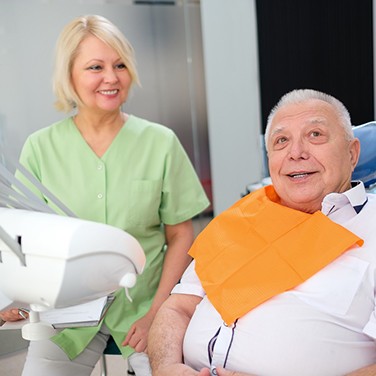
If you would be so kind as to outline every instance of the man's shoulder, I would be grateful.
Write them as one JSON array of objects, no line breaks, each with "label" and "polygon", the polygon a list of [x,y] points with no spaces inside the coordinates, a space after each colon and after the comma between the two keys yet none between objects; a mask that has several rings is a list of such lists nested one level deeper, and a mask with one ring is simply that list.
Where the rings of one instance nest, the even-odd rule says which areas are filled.
[{"label": "man's shoulder", "polygon": [[367,193],[366,198],[367,196],[367,203],[364,208],[371,209],[370,211],[374,213],[376,217],[376,193]]}]

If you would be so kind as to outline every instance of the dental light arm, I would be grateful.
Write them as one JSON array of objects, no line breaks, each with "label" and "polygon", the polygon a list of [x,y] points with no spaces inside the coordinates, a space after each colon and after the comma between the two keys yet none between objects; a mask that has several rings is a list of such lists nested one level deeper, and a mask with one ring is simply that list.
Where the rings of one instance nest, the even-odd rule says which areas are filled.
[{"label": "dental light arm", "polygon": [[21,250],[21,248],[19,244],[0,226],[0,238],[5,244],[9,249],[9,250],[13,252],[15,256],[17,256],[21,263],[21,265],[26,266],[25,261],[25,257]]}]

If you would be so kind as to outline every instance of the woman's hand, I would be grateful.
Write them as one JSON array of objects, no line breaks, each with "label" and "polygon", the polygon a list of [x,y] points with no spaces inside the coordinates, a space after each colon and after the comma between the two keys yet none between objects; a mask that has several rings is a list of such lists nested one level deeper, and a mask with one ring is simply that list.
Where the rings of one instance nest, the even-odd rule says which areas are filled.
[{"label": "woman's hand", "polygon": [[22,309],[13,308],[8,310],[0,312],[0,320],[4,321],[5,322],[9,321],[12,322],[22,320],[27,318],[28,317],[28,313],[27,311]]},{"label": "woman's hand", "polygon": [[123,347],[128,345],[133,348],[137,352],[147,352],[147,339],[150,327],[153,319],[152,315],[148,313],[144,316],[135,322],[131,327],[127,335],[122,343]]}]

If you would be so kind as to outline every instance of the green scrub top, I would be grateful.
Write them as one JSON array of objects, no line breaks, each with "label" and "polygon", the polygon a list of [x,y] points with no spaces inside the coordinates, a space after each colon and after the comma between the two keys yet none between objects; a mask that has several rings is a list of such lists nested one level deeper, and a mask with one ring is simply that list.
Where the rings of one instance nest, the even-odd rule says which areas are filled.
[{"label": "green scrub top", "polygon": [[[159,283],[165,251],[165,238],[163,224],[173,225],[190,219],[208,207],[209,202],[192,165],[187,155],[173,131],[161,125],[131,115],[126,122],[104,155],[100,158],[92,150],[83,138],[71,118],[67,118],[48,127],[40,130],[28,137],[21,152],[20,161],[38,180],[80,218],[108,224],[123,229],[138,239],[146,255],[145,271],[138,277],[136,286],[129,290],[133,303],[128,302],[123,289],[116,291],[116,298],[103,320],[125,358],[135,350],[120,345],[131,325],[148,311]],[[81,353],[100,329],[100,325],[96,327],[65,329],[51,339],[66,351],[71,360]],[[31,185],[18,171],[16,176],[53,207],[52,203]]]}]

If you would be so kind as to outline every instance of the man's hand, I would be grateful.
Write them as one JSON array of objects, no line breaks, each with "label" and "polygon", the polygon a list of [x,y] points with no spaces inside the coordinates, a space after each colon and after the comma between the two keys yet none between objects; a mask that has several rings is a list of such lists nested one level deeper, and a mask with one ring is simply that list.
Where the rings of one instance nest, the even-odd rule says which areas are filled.
[{"label": "man's hand", "polygon": [[210,369],[208,368],[204,368],[199,371],[197,371],[186,365],[181,363],[179,364],[175,364],[160,368],[156,371],[153,370],[153,376],[169,376],[173,375],[186,376],[211,376]]},{"label": "man's hand", "polygon": [[[162,369],[158,369],[155,373],[153,370],[153,376],[169,376],[173,375],[186,376],[211,376],[210,369],[208,368],[203,368],[199,371],[196,371],[188,366],[183,364],[176,364],[167,366]],[[255,376],[255,375],[238,372],[227,370],[223,368],[219,367],[216,368],[217,376]]]},{"label": "man's hand", "polygon": [[[251,374],[239,372],[227,370],[223,368],[219,367],[216,368],[217,374],[219,376],[256,376]],[[207,375],[203,375],[201,376],[205,376]]]}]

